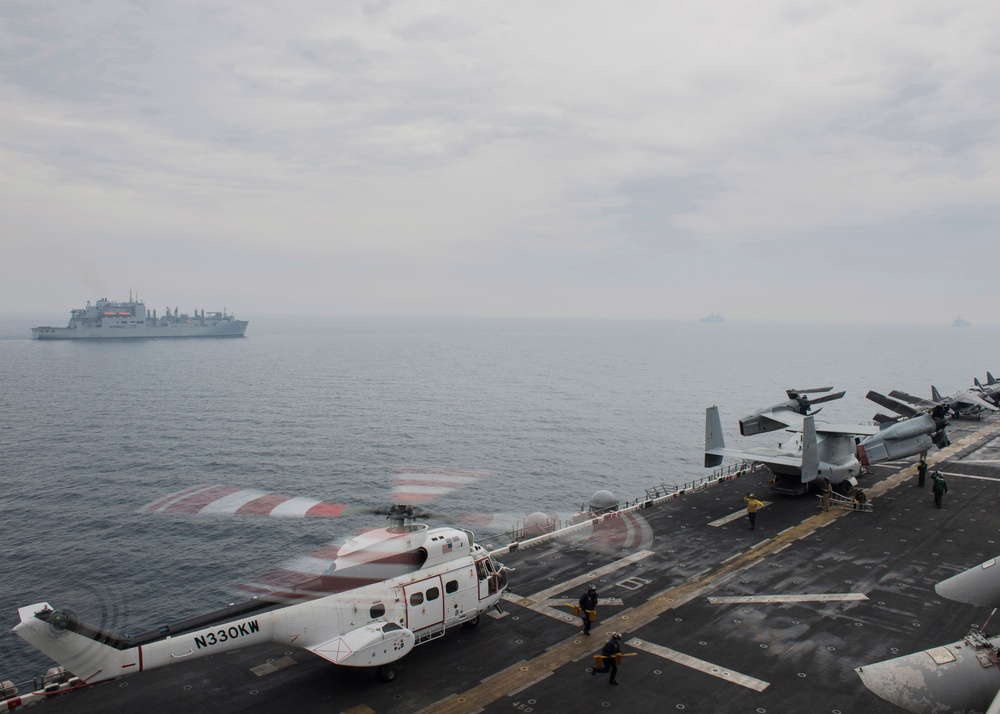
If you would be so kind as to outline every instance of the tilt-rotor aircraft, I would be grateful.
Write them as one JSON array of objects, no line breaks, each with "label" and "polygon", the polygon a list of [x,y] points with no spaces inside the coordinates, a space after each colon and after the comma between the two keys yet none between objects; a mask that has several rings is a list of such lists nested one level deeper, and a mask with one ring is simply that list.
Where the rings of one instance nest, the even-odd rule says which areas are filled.
[{"label": "tilt-rotor aircraft", "polygon": [[[450,627],[476,625],[481,615],[498,606],[508,585],[505,569],[467,530],[413,523],[413,506],[393,506],[389,511],[389,527],[372,529],[348,540],[325,562],[315,557],[316,569],[311,574],[297,573],[298,583],[280,589],[269,585],[251,600],[138,635],[116,635],[82,622],[72,613],[43,602],[19,608],[20,622],[13,631],[85,682],[91,684],[155,668],[270,642],[301,648],[340,666],[376,668],[383,681],[395,679],[397,671],[393,665],[416,646],[443,635]],[[355,510],[343,505],[226,486],[198,486],[165,498],[143,510],[148,513],[233,514],[292,517],[331,517]],[[424,500],[470,480],[466,475],[441,472],[410,474],[409,503]],[[398,485],[395,500],[403,496]]]},{"label": "tilt-rotor aircraft", "polygon": [[947,446],[945,410],[938,408],[930,414],[909,405],[873,392],[868,393],[868,398],[897,413],[899,417],[875,416],[879,425],[833,425],[815,421],[812,409],[815,405],[844,397],[843,391],[809,400],[808,394],[831,392],[832,387],[809,390],[787,390],[788,400],[758,411],[740,420],[740,432],[745,436],[783,429],[799,435],[777,447],[755,447],[747,449],[731,449],[725,447],[718,407],[710,407],[706,414],[705,467],[717,467],[726,456],[761,462],[775,475],[774,490],[780,493],[802,494],[818,479],[828,478],[834,486],[844,482],[855,486],[862,467],[891,460],[906,458],[927,451],[932,445]]},{"label": "tilt-rotor aircraft", "polygon": [[706,412],[705,467],[715,467],[721,464],[724,457],[752,460],[766,465],[775,476],[774,491],[795,495],[805,493],[817,479],[828,478],[834,486],[846,481],[854,486],[861,469],[856,450],[860,436],[875,436],[880,431],[876,425],[834,425],[816,422],[811,412],[814,405],[844,397],[843,391],[811,399],[808,394],[831,392],[831,387],[803,390],[786,390],[788,400],[757,411],[739,421],[741,435],[747,436],[784,429],[797,435],[775,447],[754,447],[746,449],[732,449],[725,446],[718,406],[709,407]]},{"label": "tilt-rotor aircraft", "polygon": [[1000,411],[998,407],[985,400],[982,395],[972,388],[958,391],[946,397],[942,396],[936,387],[932,385],[932,396],[930,400],[920,398],[898,390],[890,391],[889,396],[909,403],[924,409],[932,409],[940,405],[945,405],[956,417],[979,417],[983,411]]}]

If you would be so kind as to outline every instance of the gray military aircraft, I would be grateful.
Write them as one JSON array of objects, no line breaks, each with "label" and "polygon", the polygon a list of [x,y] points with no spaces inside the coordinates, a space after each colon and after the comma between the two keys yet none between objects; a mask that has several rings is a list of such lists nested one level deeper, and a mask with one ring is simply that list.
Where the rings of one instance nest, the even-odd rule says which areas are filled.
[{"label": "gray military aircraft", "polygon": [[721,464],[725,456],[756,461],[765,464],[775,475],[774,490],[781,493],[802,494],[818,479],[827,478],[835,485],[846,482],[856,485],[861,468],[856,449],[859,437],[879,434],[879,427],[869,425],[835,425],[815,422],[815,415],[810,413],[814,405],[841,398],[846,392],[839,392],[814,399],[809,398],[808,394],[829,392],[833,387],[805,390],[787,390],[788,400],[757,411],[739,421],[741,435],[747,436],[783,429],[798,435],[776,447],[755,447],[747,449],[726,449],[718,406],[706,409],[705,467],[715,467]]},{"label": "gray military aircraft", "polygon": [[811,411],[815,405],[844,397],[843,391],[812,399],[809,394],[830,392],[832,387],[809,390],[787,390],[788,400],[760,410],[740,420],[740,433],[745,436],[783,429],[800,435],[776,447],[726,448],[718,408],[710,407],[706,412],[705,467],[719,466],[725,456],[752,460],[765,464],[775,476],[774,491],[796,495],[806,492],[811,484],[827,477],[834,486],[844,482],[857,485],[856,478],[864,467],[887,461],[905,458],[927,451],[934,445],[942,448],[950,443],[945,430],[947,408],[939,404],[928,412],[872,391],[866,397],[897,413],[896,417],[876,415],[878,426],[854,424],[846,425],[817,424]]},{"label": "gray military aircraft", "polygon": [[896,413],[896,418],[877,413],[873,419],[881,426],[878,433],[865,439],[858,444],[857,450],[859,460],[863,466],[904,458],[927,451],[933,446],[944,448],[950,444],[946,431],[948,409],[943,403],[933,407],[929,412],[870,390],[866,396],[870,400]]},{"label": "gray military aircraft", "polygon": [[996,405],[1000,406],[1000,384],[988,370],[987,373],[987,382],[984,386],[977,378],[974,378],[975,389],[980,392],[985,399]]},{"label": "gray military aircraft", "polygon": [[955,416],[963,417],[980,416],[983,411],[1000,411],[998,407],[987,401],[973,389],[960,390],[946,397],[942,396],[936,387],[932,385],[932,397],[929,401],[897,390],[890,391],[889,396],[909,403],[922,408],[930,410],[942,404],[947,406]]},{"label": "gray military aircraft", "polygon": [[[867,688],[883,699],[911,712],[1000,712],[1000,636],[990,636],[981,628],[975,628],[962,640],[916,653],[860,667],[855,670]],[[977,606],[996,608],[1000,603],[1000,562],[995,558],[938,583],[934,589],[943,597]]]}]

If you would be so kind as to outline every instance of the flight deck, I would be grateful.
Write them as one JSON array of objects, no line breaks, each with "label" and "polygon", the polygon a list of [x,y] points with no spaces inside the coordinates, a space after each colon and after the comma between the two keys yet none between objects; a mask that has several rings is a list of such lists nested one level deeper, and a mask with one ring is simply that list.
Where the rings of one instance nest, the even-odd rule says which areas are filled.
[{"label": "flight deck", "polygon": [[[980,421],[954,420],[949,427],[953,445],[927,456],[932,468],[939,468],[949,483],[943,509],[935,508],[930,487],[916,487],[915,459],[878,465],[860,479],[872,510],[835,507],[824,513],[817,495],[783,496],[770,493],[768,471],[756,471],[681,491],[596,520],[493,552],[511,571],[501,613],[492,612],[473,628],[454,628],[401,659],[395,682],[381,682],[372,670],[338,667],[305,651],[262,645],[127,677],[55,696],[39,705],[38,712],[298,712],[580,712],[615,711],[888,713],[904,711],[867,690],[854,668],[959,640],[989,617],[990,610],[945,600],[934,592],[935,583],[998,555],[997,514],[1000,510],[1000,421],[990,416]],[[614,630],[622,633],[623,658],[618,675],[620,686],[609,686],[608,675],[592,675],[593,657]],[[585,637],[571,607],[592,583],[600,598],[591,636]],[[743,498],[750,491],[764,502],[753,531],[748,527]]]}]

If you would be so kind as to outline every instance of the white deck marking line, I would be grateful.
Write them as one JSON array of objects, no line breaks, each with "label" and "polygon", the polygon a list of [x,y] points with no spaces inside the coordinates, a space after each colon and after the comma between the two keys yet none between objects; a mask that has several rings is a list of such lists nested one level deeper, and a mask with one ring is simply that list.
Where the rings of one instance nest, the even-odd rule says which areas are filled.
[{"label": "white deck marking line", "polygon": [[[561,599],[549,599],[539,604],[547,606],[557,606],[572,607],[579,602],[575,599],[559,598]],[[624,601],[620,598],[599,598],[598,602],[598,606],[624,606]]]},{"label": "white deck marking line", "polygon": [[626,645],[649,653],[710,675],[756,691],[761,692],[768,687],[770,683],[747,675],[732,671],[666,647],[633,638],[628,641]]},{"label": "white deck marking line", "polygon": [[[941,472],[944,476],[979,480],[994,481],[1000,481],[1000,479],[993,477],[988,477],[968,474],[964,474],[953,472]],[[959,463],[965,463],[964,461]]]},{"label": "white deck marking line", "polygon": [[597,578],[617,571],[627,566],[653,555],[651,551],[639,551],[613,563],[596,569],[577,577],[552,586],[536,593],[527,598],[537,602],[548,599],[557,593],[586,584]]},{"label": "white deck marking line", "polygon": [[[717,527],[721,526],[738,519],[746,516],[748,511],[744,510],[738,511],[729,515],[714,521],[707,523],[708,526]],[[764,501],[762,508],[771,504],[771,502]]]},{"label": "white deck marking line", "polygon": [[527,597],[514,595],[513,593],[505,593],[503,598],[517,603],[534,611],[548,616],[563,622],[569,622],[575,625],[579,624],[579,618],[572,615],[572,611],[567,608],[562,610],[551,607],[548,603],[554,595],[590,582],[602,576],[610,574],[652,555],[651,551],[643,550],[630,555],[620,560],[593,570],[585,574],[552,586]]},{"label": "white deck marking line", "polygon": [[978,460],[970,459],[958,459],[955,463],[962,464],[995,464],[1000,463],[1000,459],[982,459]]},{"label": "white deck marking line", "polygon": [[868,600],[867,596],[861,593],[831,593],[827,594],[774,595],[736,596],[729,596],[707,597],[708,601],[713,604],[749,603],[770,603],[777,602],[781,603],[800,602],[834,602]]}]

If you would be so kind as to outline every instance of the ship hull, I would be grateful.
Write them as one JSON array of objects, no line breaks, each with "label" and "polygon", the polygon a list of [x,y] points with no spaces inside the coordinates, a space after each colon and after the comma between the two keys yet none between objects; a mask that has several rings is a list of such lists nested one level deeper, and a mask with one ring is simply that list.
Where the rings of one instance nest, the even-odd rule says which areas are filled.
[{"label": "ship hull", "polygon": [[80,327],[42,327],[32,328],[32,338],[43,340],[90,339],[180,338],[209,337],[244,337],[248,321],[230,320],[216,324],[199,325],[185,324],[172,324],[152,326],[145,325]]}]

